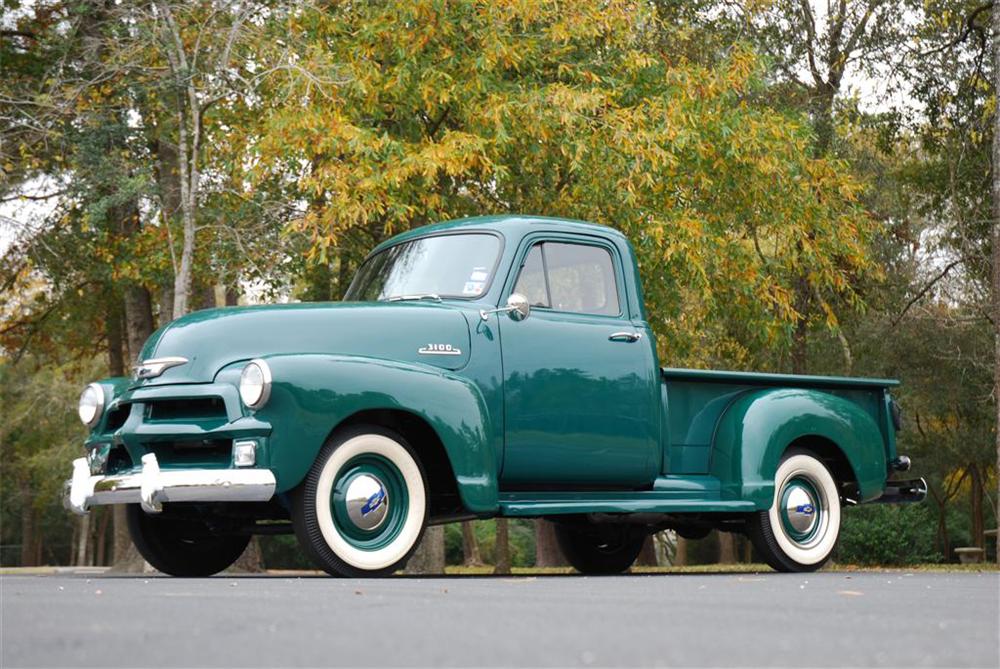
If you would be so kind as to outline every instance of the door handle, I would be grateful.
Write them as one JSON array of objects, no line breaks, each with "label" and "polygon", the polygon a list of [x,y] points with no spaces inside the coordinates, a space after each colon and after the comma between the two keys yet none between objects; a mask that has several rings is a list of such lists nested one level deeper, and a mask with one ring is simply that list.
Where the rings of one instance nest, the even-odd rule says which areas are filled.
[{"label": "door handle", "polygon": [[608,338],[610,341],[635,342],[641,339],[642,334],[637,332],[616,332],[611,334]]}]

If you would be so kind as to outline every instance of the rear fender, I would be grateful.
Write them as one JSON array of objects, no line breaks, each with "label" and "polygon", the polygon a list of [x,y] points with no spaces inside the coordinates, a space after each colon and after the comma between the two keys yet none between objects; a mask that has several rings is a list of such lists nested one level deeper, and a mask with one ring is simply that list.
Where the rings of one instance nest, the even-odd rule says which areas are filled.
[{"label": "rear fender", "polygon": [[886,478],[886,456],[882,434],[873,418],[856,404],[846,399],[817,389],[755,389],[737,397],[721,416],[714,435],[710,472],[720,480],[723,499],[753,501],[760,510],[770,508],[774,493],[774,476],[783,453],[792,443],[812,437],[820,437],[833,443],[845,456],[859,485],[861,501],[877,498],[882,492]]},{"label": "rear fender", "polygon": [[455,475],[458,491],[467,510],[476,513],[492,512],[498,507],[497,458],[488,435],[492,434],[488,410],[479,389],[466,379],[436,367],[370,358],[313,354],[265,357],[273,376],[271,396],[266,406],[256,413],[257,418],[273,425],[269,448],[270,466],[276,477],[278,492],[286,492],[301,483],[333,428],[361,410],[392,410],[408,412],[426,421],[441,440]]}]

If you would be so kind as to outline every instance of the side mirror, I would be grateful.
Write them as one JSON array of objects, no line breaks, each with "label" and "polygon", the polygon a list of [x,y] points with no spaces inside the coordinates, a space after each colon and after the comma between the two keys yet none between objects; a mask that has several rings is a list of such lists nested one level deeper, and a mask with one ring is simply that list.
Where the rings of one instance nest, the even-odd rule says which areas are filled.
[{"label": "side mirror", "polygon": [[487,321],[489,314],[496,313],[509,313],[512,319],[516,321],[524,321],[530,314],[531,309],[530,304],[524,295],[517,293],[512,293],[508,298],[506,307],[489,310],[480,310],[480,316],[483,321]]},{"label": "side mirror", "polygon": [[522,321],[528,318],[531,311],[531,307],[529,301],[523,294],[517,293],[512,293],[508,298],[507,305],[511,318],[516,321]]}]

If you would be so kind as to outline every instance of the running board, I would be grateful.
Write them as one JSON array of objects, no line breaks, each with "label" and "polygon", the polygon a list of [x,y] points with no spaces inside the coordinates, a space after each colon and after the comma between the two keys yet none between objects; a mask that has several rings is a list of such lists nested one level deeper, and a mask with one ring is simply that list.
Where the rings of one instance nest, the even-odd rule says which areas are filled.
[{"label": "running board", "polygon": [[500,492],[500,515],[520,517],[549,516],[577,513],[747,513],[758,510],[753,502],[740,500],[718,500],[718,490],[711,490],[712,486],[684,485],[666,485],[661,477],[652,490],[585,492]]}]

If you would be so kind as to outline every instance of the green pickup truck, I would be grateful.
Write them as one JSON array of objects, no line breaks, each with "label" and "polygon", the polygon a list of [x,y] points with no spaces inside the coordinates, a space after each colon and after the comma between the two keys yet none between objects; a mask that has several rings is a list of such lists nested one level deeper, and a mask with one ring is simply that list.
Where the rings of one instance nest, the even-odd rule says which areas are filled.
[{"label": "green pickup truck", "polygon": [[888,391],[895,381],[661,368],[646,315],[634,251],[624,235],[604,226],[544,217],[504,216],[464,219],[410,230],[379,245],[361,266],[343,302],[240,307],[196,312],[160,328],[145,345],[133,377],[92,382],[81,395],[79,417],[90,428],[85,458],[76,459],[66,489],[66,507],[83,514],[93,505],[126,504],[131,538],[149,564],[177,576],[211,575],[232,565],[254,534],[295,533],[303,549],[319,567],[336,576],[388,575],[405,565],[427,525],[498,516],[549,519],[567,560],[582,573],[613,573],[629,569],[648,534],[667,529],[695,539],[714,529],[748,534],[762,559],[779,571],[814,571],[828,559],[838,539],[842,506],[859,503],[920,501],[927,494],[924,480],[891,480],[911,463],[896,450],[899,410]]}]

